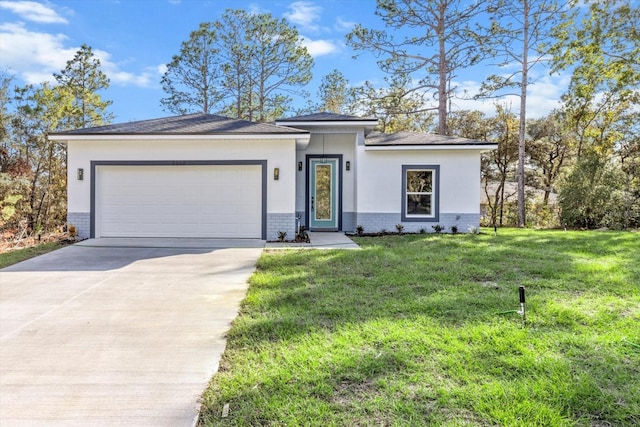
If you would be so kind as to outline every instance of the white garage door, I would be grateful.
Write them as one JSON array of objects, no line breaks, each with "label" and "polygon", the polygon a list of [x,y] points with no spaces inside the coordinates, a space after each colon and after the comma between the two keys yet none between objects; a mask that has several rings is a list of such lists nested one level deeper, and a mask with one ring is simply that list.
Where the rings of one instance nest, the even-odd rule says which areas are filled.
[{"label": "white garage door", "polygon": [[96,237],[179,237],[202,238],[261,238],[262,198],[261,165],[208,165],[204,166],[97,166],[96,171],[95,230]]}]

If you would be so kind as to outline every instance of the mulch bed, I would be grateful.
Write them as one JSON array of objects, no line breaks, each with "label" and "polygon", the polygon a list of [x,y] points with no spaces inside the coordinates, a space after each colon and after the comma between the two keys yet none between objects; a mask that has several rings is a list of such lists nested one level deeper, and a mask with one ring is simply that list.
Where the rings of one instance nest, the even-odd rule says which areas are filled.
[{"label": "mulch bed", "polygon": [[67,244],[75,243],[74,239],[70,238],[68,232],[55,232],[39,235],[28,236],[20,238],[16,238],[17,234],[15,230],[7,230],[0,233],[0,253],[4,253],[15,250],[38,246],[45,243],[56,242]]}]

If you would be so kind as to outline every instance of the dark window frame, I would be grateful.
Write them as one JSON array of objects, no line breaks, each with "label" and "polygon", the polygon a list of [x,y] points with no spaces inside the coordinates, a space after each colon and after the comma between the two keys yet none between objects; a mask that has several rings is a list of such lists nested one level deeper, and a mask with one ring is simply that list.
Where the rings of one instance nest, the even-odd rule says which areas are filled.
[{"label": "dark window frame", "polygon": [[[401,201],[402,205],[401,210],[401,220],[404,222],[439,222],[440,198],[440,165],[402,165],[402,180]],[[432,199],[433,215],[431,216],[417,215],[407,214],[407,172],[415,170],[422,171],[432,171],[433,175]]]}]

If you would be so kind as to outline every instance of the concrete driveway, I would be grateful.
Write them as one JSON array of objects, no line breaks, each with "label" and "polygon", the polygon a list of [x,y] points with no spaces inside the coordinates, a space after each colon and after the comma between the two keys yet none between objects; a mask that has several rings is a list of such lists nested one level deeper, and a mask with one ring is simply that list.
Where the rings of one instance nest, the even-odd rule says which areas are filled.
[{"label": "concrete driveway", "polygon": [[192,426],[197,417],[200,396],[216,370],[225,345],[225,334],[236,314],[247,289],[247,281],[264,246],[261,240],[235,248],[232,241],[211,245],[198,241],[197,245],[184,241],[127,241],[117,242],[91,241],[67,247],[13,266],[0,271],[0,426]]}]

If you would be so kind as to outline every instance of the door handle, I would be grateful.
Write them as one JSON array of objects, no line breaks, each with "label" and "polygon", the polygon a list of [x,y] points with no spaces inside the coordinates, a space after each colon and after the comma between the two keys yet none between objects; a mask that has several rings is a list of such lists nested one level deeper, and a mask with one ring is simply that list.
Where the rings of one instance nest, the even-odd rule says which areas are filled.
[{"label": "door handle", "polygon": [[311,200],[311,209],[313,212],[314,208],[314,198],[312,195]]}]

